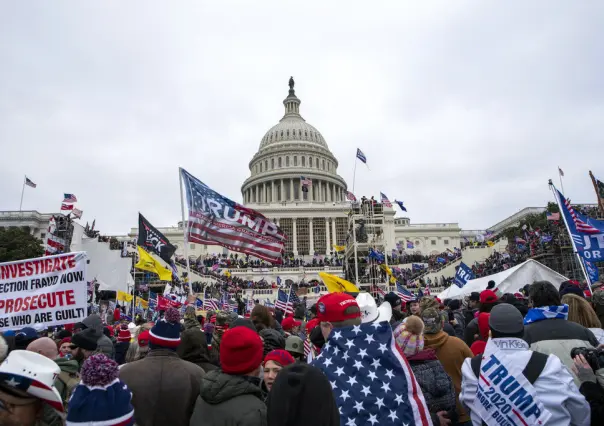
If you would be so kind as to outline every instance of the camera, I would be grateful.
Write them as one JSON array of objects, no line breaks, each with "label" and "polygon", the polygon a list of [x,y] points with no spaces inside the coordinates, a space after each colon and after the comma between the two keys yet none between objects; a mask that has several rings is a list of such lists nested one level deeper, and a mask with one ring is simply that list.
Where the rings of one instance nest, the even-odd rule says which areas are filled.
[{"label": "camera", "polygon": [[593,348],[579,347],[575,348],[571,349],[571,358],[575,359],[574,358],[579,355],[583,355],[586,360],[589,364],[591,368],[595,371],[603,367],[604,367],[604,351]]}]

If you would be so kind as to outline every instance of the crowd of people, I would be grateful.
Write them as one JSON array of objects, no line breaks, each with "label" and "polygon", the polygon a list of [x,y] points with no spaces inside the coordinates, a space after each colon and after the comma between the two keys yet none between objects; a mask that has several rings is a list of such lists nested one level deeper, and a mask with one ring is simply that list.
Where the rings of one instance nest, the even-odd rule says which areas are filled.
[{"label": "crowd of people", "polygon": [[[526,424],[561,425],[596,425],[604,410],[604,354],[598,347],[604,344],[604,288],[598,282],[587,297],[578,282],[568,281],[558,286],[539,280],[512,294],[500,294],[494,281],[482,292],[473,293],[462,299],[441,300],[431,296],[404,301],[395,293],[389,293],[379,308],[369,294],[328,293],[308,309],[300,303],[288,315],[257,303],[245,316],[223,311],[198,311],[190,305],[183,314],[173,308],[160,312],[156,322],[146,322],[139,318],[133,324],[121,320],[118,312],[103,318],[93,313],[80,323],[40,330],[28,327],[14,332],[4,332],[0,340],[0,425],[27,426],[91,425],[186,426],[216,425],[275,426],[365,424],[396,418],[411,418],[424,410],[427,416],[421,423],[439,425]],[[375,343],[374,358],[366,358],[361,341],[370,349],[375,337],[394,343],[394,353]],[[376,396],[369,390],[383,365],[395,365],[378,384],[382,393]],[[506,403],[524,408],[516,413],[521,420],[506,419]],[[353,405],[348,400],[357,383],[362,390]],[[406,400],[397,391],[404,388],[411,392]],[[410,379],[418,388],[402,386]],[[341,339],[347,332],[355,341]],[[411,376],[403,375],[408,363]]]}]

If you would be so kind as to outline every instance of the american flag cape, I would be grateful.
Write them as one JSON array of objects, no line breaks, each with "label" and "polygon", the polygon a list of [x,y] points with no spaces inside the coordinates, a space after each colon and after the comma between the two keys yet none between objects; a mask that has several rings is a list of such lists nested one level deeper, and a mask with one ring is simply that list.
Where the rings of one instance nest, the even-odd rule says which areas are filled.
[{"label": "american flag cape", "polygon": [[430,414],[422,392],[407,361],[396,347],[391,328],[388,322],[380,322],[335,329],[331,333],[320,354],[311,364],[320,369],[326,374],[331,384],[340,413],[341,425],[383,425],[390,424],[416,426],[420,425],[424,426],[431,425]]},{"label": "american flag cape", "polygon": [[189,213],[187,234],[189,242],[200,244],[219,245],[234,251],[254,256],[273,263],[280,263],[286,237],[277,225],[258,212],[233,201],[219,194],[183,169],[180,169],[185,189]]},{"label": "american flag cape", "polygon": [[570,216],[573,222],[578,233],[591,234],[597,234],[604,233],[604,229],[600,229],[596,226],[602,227],[604,224],[602,221],[595,220],[576,212],[568,200],[556,189],[559,197],[566,211]]}]

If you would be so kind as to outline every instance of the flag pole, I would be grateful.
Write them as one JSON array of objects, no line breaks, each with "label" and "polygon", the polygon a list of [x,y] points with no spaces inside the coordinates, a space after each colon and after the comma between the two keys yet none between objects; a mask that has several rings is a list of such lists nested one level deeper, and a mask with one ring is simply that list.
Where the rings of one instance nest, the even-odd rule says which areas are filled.
[{"label": "flag pole", "polygon": [[563,195],[564,193],[565,195],[565,191],[563,185],[562,176],[562,172],[560,167],[558,165],[558,171],[560,183]]},{"label": "flag pole", "polygon": [[353,172],[353,185],[352,192],[354,195],[355,191],[355,185],[356,173],[357,161],[358,163],[356,156],[355,158],[355,162]]},{"label": "flag pole", "polygon": [[184,241],[184,252],[186,261],[187,271],[187,275],[189,287],[189,294],[193,295],[192,283],[191,279],[190,264],[188,253],[188,243],[187,230],[188,226],[185,226],[185,215],[184,204],[183,189],[182,168],[179,168],[179,183],[180,189],[181,209],[182,221]]},{"label": "flag pole", "polygon": [[604,215],[604,199],[601,198],[599,190],[595,177],[591,171],[589,171],[589,174],[591,178],[594,189],[595,190],[598,202],[599,209],[600,209],[602,214]]},{"label": "flag pole", "polygon": [[578,261],[582,271],[586,279],[590,292],[592,291],[591,286],[591,281],[589,276],[586,270],[585,265],[581,257],[580,257],[576,248],[576,245],[571,233],[562,205],[554,186],[550,181],[550,188],[554,196],[559,207],[560,213],[563,218],[567,231],[569,235],[574,253]]},{"label": "flag pole", "polygon": [[26,177],[24,176],[23,184],[22,189],[21,199],[20,204],[20,208],[19,210],[21,213],[22,209],[22,204],[24,195],[24,191],[25,187]]}]

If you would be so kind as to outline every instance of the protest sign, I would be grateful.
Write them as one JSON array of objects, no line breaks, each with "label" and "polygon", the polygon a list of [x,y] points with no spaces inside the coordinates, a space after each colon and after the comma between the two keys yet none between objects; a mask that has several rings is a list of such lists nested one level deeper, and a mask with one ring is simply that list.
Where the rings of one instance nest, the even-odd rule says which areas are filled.
[{"label": "protest sign", "polygon": [[87,298],[87,283],[86,278],[87,256],[86,252],[76,252],[0,264],[0,332],[19,329],[36,325],[46,327],[78,322],[83,320],[86,316]]}]

